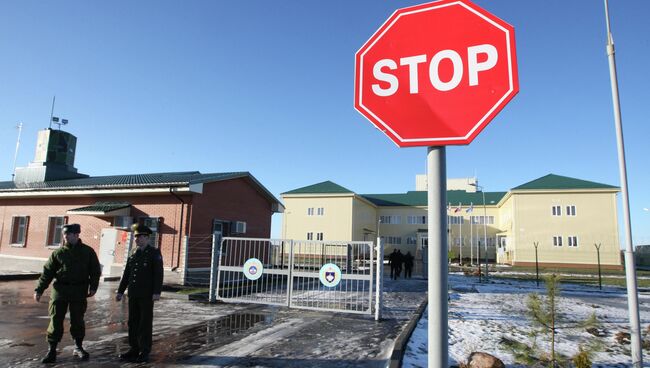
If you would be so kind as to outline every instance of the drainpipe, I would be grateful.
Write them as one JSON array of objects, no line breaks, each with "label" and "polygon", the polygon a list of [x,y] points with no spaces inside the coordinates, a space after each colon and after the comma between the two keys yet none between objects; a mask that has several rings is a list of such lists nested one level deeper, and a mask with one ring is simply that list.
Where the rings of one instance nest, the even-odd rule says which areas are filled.
[{"label": "drainpipe", "polygon": [[[184,207],[185,203],[183,199],[179,196],[173,192],[173,188],[171,186],[169,189],[170,194],[172,195],[181,202],[181,209],[178,239],[179,248],[177,258],[176,266],[172,268],[172,270],[176,270],[180,265],[180,254],[182,246],[182,239],[183,221]],[[173,248],[172,247],[172,252],[173,252]],[[173,257],[173,253],[172,254],[172,259]]]}]

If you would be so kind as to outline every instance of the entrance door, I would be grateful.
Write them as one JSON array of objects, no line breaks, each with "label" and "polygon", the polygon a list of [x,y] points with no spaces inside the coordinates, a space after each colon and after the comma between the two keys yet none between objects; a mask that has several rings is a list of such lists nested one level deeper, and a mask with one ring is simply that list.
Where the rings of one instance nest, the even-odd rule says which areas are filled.
[{"label": "entrance door", "polygon": [[105,228],[101,230],[101,235],[99,251],[98,257],[99,261],[102,266],[102,276],[111,276],[111,269],[114,262],[116,245],[118,241],[118,234],[119,230],[114,228]]}]

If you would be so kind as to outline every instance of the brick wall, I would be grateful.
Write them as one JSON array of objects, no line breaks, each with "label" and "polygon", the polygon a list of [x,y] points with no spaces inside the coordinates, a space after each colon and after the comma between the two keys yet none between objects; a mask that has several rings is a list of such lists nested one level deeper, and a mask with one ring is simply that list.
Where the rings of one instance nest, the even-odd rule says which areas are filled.
[{"label": "brick wall", "polygon": [[[232,236],[241,236],[249,238],[270,238],[271,228],[272,204],[263,194],[258,191],[257,187],[248,177],[204,184],[203,193],[194,195],[194,204],[191,211],[190,228],[191,237],[199,237],[211,235],[214,219],[233,222],[246,221],[246,233]],[[198,245],[190,247],[188,264],[190,268],[201,267],[209,267],[209,259],[206,255],[210,244],[206,243],[204,248]],[[196,250],[193,257],[192,250]]]},{"label": "brick wall", "polygon": [[[81,227],[81,233],[80,237],[84,243],[99,251],[101,229],[111,227],[113,218],[100,217],[81,215],[66,215],[67,210],[91,205],[99,201],[125,201],[132,204],[131,215],[135,220],[140,217],[161,217],[159,244],[166,267],[173,267],[179,259],[179,252],[180,238],[185,234],[178,230],[180,219],[181,203],[170,194],[165,195],[105,197],[29,198],[0,199],[0,255],[4,255],[39,258],[45,260],[53,250],[45,246],[49,216],[65,216],[68,223],[79,223]],[[29,216],[25,247],[15,247],[10,244],[12,220],[12,216]],[[116,258],[115,262],[120,263],[123,259],[123,249],[116,248]],[[184,201],[191,204],[191,196],[185,196]]]}]

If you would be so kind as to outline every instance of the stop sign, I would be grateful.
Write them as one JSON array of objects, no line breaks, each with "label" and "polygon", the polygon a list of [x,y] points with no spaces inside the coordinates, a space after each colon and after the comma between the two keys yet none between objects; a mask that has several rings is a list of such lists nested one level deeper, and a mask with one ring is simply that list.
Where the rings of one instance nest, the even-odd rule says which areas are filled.
[{"label": "stop sign", "polygon": [[355,72],[355,108],[400,147],[457,145],[468,144],[514,96],[518,91],[518,81],[513,27],[467,0],[442,0],[397,10],[356,53]]}]

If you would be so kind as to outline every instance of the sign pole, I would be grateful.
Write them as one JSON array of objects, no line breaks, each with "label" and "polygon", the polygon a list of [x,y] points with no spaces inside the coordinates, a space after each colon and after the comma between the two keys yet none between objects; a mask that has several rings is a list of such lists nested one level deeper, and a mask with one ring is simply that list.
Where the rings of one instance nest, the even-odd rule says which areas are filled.
[{"label": "sign pole", "polygon": [[642,342],[640,327],[640,319],[638,307],[638,294],[634,253],[632,242],[632,234],[630,218],[626,163],[621,114],[615,58],[615,51],[613,39],[611,31],[607,0],[605,0],[605,9],[607,32],[607,44],[606,48],[608,57],[616,134],[619,165],[619,174],[621,186],[621,197],[624,227],[625,241],[625,250],[624,254],[630,326],[632,363],[635,368],[641,368],[643,365]]},{"label": "sign pole", "polygon": [[446,214],[446,150],[444,146],[434,146],[428,147],[427,162],[427,182],[428,240],[428,300],[428,367],[448,367],[448,267],[447,256],[448,248],[445,240],[447,231]]}]

